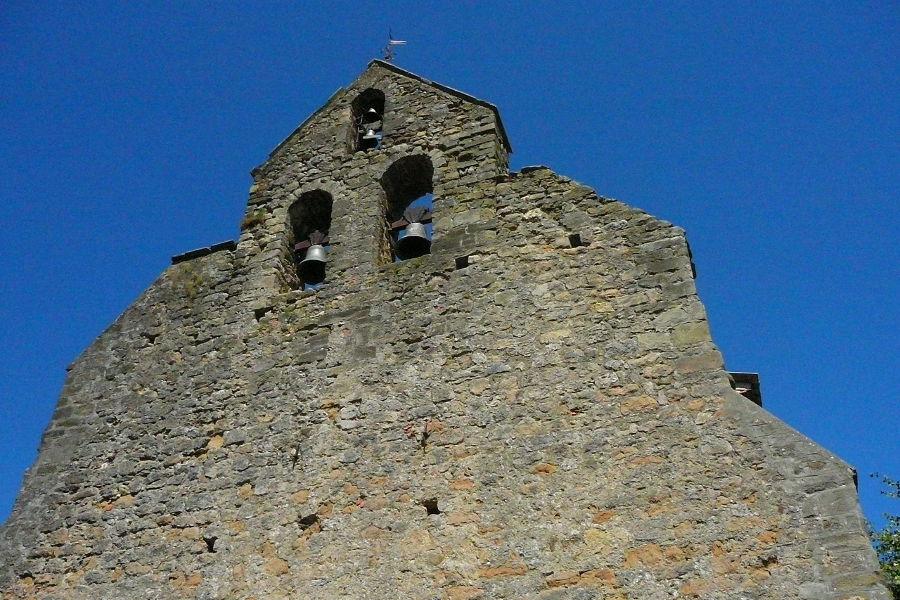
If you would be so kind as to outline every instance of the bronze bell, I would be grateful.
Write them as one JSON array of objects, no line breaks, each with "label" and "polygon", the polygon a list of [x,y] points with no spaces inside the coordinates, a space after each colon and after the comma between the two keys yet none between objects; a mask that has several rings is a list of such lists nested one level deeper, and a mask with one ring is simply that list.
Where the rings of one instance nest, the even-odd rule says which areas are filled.
[{"label": "bronze bell", "polygon": [[377,133],[373,128],[368,128],[366,133],[360,137],[359,144],[359,149],[365,150],[374,149],[378,149],[380,144],[380,129]]},{"label": "bronze bell", "polygon": [[380,116],[378,112],[375,108],[370,108],[362,115],[362,121],[365,123],[369,123],[380,120]]},{"label": "bronze bell", "polygon": [[430,253],[431,241],[428,236],[424,224],[417,222],[412,222],[407,225],[404,230],[399,233],[396,245],[396,256],[402,260],[406,260],[424,255]]},{"label": "bronze bell", "polygon": [[310,284],[314,285],[323,282],[325,277],[325,269],[327,258],[327,253],[324,247],[318,244],[309,246],[303,259],[300,263],[298,267],[299,274],[305,284]]}]

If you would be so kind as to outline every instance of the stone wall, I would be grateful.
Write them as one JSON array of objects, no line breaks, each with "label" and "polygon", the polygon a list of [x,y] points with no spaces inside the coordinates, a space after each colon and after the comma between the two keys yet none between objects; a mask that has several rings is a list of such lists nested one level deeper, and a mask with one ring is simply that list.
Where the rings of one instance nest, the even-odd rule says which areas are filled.
[{"label": "stone wall", "polygon": [[[0,598],[417,598],[554,598],[885,599],[848,466],[732,390],[697,297],[684,231],[541,168],[507,172],[508,144],[495,108],[377,61],[280,145],[255,177],[237,250],[226,249],[172,266],[73,364],[60,402],[0,543]],[[434,166],[434,242],[431,255],[395,264],[386,252],[381,176],[398,158],[425,154]],[[287,211],[303,192],[324,189],[334,200],[327,278],[318,291],[300,291]],[[351,101],[370,86],[386,93],[384,148],[354,153],[347,143]]]}]

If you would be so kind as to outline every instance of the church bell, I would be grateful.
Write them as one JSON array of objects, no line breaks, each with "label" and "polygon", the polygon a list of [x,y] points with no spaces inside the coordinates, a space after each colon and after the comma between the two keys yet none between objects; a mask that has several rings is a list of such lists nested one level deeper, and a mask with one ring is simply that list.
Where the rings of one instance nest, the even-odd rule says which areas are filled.
[{"label": "church bell", "polygon": [[417,222],[412,222],[407,225],[404,230],[399,233],[398,240],[396,246],[396,256],[402,260],[406,260],[424,255],[430,253],[431,241],[428,237],[424,224]]},{"label": "church bell", "polygon": [[363,122],[369,123],[380,120],[380,116],[378,112],[375,108],[369,108],[363,115]]},{"label": "church bell", "polygon": [[325,277],[325,268],[327,257],[327,253],[324,247],[318,244],[315,244],[308,247],[305,256],[299,265],[298,269],[300,276],[305,284],[317,284],[323,282]]}]

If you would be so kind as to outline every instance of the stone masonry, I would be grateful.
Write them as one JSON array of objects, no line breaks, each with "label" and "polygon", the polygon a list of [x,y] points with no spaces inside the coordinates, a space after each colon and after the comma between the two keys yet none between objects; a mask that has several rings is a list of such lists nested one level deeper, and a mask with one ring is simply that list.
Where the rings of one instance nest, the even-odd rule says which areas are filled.
[{"label": "stone masonry", "polygon": [[[0,599],[492,599],[887,599],[857,500],[852,468],[733,390],[695,288],[684,231],[540,167],[509,173],[507,157],[511,149],[495,106],[375,60],[355,83],[339,91],[257,167],[239,241],[182,256],[72,364],[59,404],[9,520],[0,531]],[[433,242],[430,255],[392,262],[391,211],[422,192],[433,192]],[[304,290],[293,246],[314,227],[329,229],[326,281],[318,290]],[[383,98],[380,148],[362,151],[356,148],[360,98]]]}]

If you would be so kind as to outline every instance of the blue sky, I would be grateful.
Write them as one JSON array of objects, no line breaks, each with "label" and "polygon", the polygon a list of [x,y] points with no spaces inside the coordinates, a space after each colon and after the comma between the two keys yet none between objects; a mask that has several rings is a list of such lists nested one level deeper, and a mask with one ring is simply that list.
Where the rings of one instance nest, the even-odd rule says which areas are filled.
[{"label": "blue sky", "polygon": [[878,525],[884,511],[900,512],[897,501],[879,497],[872,471],[900,477],[898,377],[898,197],[900,145],[900,9],[892,2],[652,2],[224,2],[30,3],[8,0],[0,14],[0,216],[4,225],[0,270],[0,422],[0,519],[5,519],[62,387],[66,366],[166,268],[171,255],[236,237],[250,183],[249,170],[338,88],[352,81],[384,45],[389,27],[409,44],[398,51],[397,65],[497,104],[515,149],[512,168],[540,164],[686,228],[698,270],[698,286],[729,369],[760,372],[765,408],[858,468],[865,514]]}]

